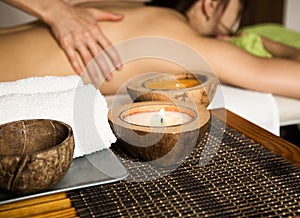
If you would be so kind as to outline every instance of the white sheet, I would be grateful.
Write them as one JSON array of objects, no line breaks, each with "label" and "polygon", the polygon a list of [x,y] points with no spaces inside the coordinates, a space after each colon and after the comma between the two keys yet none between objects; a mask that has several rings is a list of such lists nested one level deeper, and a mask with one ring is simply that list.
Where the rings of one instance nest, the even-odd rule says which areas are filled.
[{"label": "white sheet", "polygon": [[272,94],[252,91],[233,87],[224,85],[218,86],[217,92],[214,99],[212,103],[209,107],[212,108],[218,108],[225,105],[225,108],[242,117],[259,126],[276,135],[279,136],[280,130],[279,113],[277,105],[275,100]]},{"label": "white sheet", "polygon": [[274,96],[276,102],[278,107],[280,118],[280,126],[284,126],[291,125],[300,124],[300,100],[296,99],[289,98],[280,96]]}]

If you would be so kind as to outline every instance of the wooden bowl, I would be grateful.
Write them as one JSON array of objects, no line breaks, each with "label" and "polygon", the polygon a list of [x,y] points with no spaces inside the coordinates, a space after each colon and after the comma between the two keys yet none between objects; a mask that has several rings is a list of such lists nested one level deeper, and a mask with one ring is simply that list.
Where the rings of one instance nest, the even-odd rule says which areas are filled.
[{"label": "wooden bowl", "polygon": [[[154,164],[162,166],[169,166],[180,163],[190,154],[193,149],[201,140],[208,127],[210,119],[210,112],[202,105],[198,105],[197,110],[181,105],[177,105],[170,102],[150,101],[146,102],[141,102],[123,105],[111,109],[108,114],[108,119],[113,131],[118,139],[117,144],[123,149],[141,160],[150,161]],[[151,123],[152,113],[155,115],[159,114],[162,108],[166,111],[184,114],[190,118],[190,119],[181,124],[176,124],[172,125],[171,123],[166,126],[158,126]],[[143,123],[138,124],[138,120],[137,122],[127,119],[136,115],[143,117]]]},{"label": "wooden bowl", "polygon": [[188,103],[199,104],[203,105],[207,107],[213,98],[217,88],[218,81],[215,75],[211,73],[201,72],[176,72],[172,73],[149,73],[139,76],[135,78],[127,84],[127,91],[131,98],[134,102],[147,101],[167,101]]},{"label": "wooden bowl", "polygon": [[74,146],[74,142],[72,129],[67,125],[61,122],[50,120],[34,119],[36,120],[26,120],[13,122],[0,125],[0,188],[4,191],[19,195],[29,194],[43,191],[49,189],[60,181],[66,174],[73,158]]}]

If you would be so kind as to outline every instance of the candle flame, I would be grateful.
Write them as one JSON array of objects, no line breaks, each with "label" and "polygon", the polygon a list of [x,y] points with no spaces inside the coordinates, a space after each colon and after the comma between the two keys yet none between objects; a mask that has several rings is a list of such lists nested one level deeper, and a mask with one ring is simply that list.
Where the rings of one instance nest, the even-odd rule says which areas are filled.
[{"label": "candle flame", "polygon": [[161,116],[160,121],[161,124],[164,124],[165,122],[165,111],[163,107],[161,110],[160,108],[159,115]]},{"label": "candle flame", "polygon": [[165,115],[165,111],[163,107],[161,110],[160,108],[159,114],[163,116]]}]

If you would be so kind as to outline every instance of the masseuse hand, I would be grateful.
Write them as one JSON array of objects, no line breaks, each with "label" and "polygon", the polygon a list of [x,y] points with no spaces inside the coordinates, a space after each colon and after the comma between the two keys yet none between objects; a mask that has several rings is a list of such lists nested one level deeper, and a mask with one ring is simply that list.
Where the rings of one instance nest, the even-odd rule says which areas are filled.
[{"label": "masseuse hand", "polygon": [[[77,1],[65,0],[4,0],[5,2],[14,6],[30,14],[39,18],[49,25],[54,35],[61,46],[64,50],[71,64],[77,73],[82,76],[84,70],[84,66],[93,66],[87,64],[96,56],[96,62],[104,77],[108,80],[111,78],[109,64],[104,57],[103,52],[99,55],[100,52],[104,50],[112,64],[117,70],[121,68],[121,62],[116,50],[112,47],[110,42],[103,34],[97,24],[97,21],[119,21],[123,19],[122,15],[104,11],[93,8],[78,8],[71,5],[76,3]],[[86,71],[94,84],[99,87],[101,81],[101,77],[95,67],[88,67]],[[79,4],[88,1],[86,0],[78,0]]]},{"label": "masseuse hand", "polygon": [[[117,70],[121,69],[121,61],[116,50],[112,47],[110,41],[104,36],[96,21],[119,21],[123,19],[122,15],[104,11],[94,8],[77,8],[64,3],[64,9],[56,10],[54,7],[48,15],[46,20],[56,38],[67,55],[73,67],[78,74],[82,76],[84,69],[83,65],[87,66],[94,57],[97,64],[106,80],[111,80],[111,70],[107,61],[101,52],[104,50],[112,64]],[[85,72],[88,73],[94,84],[98,86],[100,85],[100,77],[95,69],[89,66]]]}]

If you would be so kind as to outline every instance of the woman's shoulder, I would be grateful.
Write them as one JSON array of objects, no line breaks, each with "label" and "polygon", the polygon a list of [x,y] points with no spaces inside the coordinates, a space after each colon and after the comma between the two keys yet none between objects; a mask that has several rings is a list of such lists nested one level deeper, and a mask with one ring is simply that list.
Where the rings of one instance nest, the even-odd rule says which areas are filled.
[{"label": "woman's shoulder", "polygon": [[172,21],[173,22],[181,22],[185,24],[186,26],[187,22],[187,19],[181,14],[173,9],[163,7],[149,6],[122,6],[124,7],[116,6],[112,6],[105,8],[106,10],[113,11],[124,14],[125,16],[130,17],[139,17],[143,20],[147,20],[147,22],[156,22],[154,21],[161,23]]},{"label": "woman's shoulder", "polygon": [[150,32],[156,33],[159,34],[164,34],[175,37],[186,36],[196,35],[196,33],[191,27],[188,22],[187,18],[180,13],[172,9],[159,7],[147,6],[139,9],[141,10],[138,12],[142,17],[141,22],[143,22],[143,26]]},{"label": "woman's shoulder", "polygon": [[[136,35],[160,35],[168,37],[179,37],[182,35],[190,35],[194,32],[188,23],[186,18],[181,14],[172,9],[164,8],[160,7],[146,6],[141,7],[114,7],[106,8],[106,10],[114,11],[118,13],[124,14],[124,20],[119,23],[115,23],[114,29],[122,30],[126,31],[126,35],[130,37]],[[112,28],[112,23],[102,23],[108,28]]]}]

